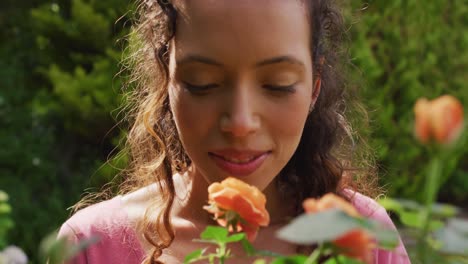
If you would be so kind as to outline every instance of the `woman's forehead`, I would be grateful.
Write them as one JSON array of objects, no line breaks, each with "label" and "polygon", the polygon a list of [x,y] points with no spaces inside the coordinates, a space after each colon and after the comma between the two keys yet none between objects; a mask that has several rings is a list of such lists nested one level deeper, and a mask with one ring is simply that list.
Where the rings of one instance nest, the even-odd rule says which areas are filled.
[{"label": "woman's forehead", "polygon": [[201,13],[208,14],[212,12],[218,12],[234,10],[240,10],[245,12],[248,9],[260,9],[264,10],[269,11],[276,9],[284,10],[285,12],[292,11],[289,7],[296,6],[300,7],[300,9],[304,10],[304,1],[296,0],[175,0],[173,2],[178,11],[185,11]]},{"label": "woman's forehead", "polygon": [[247,19],[247,21],[255,20],[256,17],[274,19],[283,16],[295,17],[296,16],[307,15],[307,9],[305,6],[303,1],[295,0],[176,0],[174,4],[180,15],[180,19],[191,21],[191,20],[203,18],[211,20],[221,19],[222,20],[230,21],[235,18],[239,18]]},{"label": "woman's forehead", "polygon": [[220,57],[224,60],[231,61],[250,59],[256,61],[272,57],[290,55],[297,57],[310,56],[309,46],[310,36],[310,28],[305,9],[301,1],[269,0],[196,0],[186,1],[178,0],[176,6],[179,11],[175,41],[177,57],[189,55],[206,55],[213,58]]}]

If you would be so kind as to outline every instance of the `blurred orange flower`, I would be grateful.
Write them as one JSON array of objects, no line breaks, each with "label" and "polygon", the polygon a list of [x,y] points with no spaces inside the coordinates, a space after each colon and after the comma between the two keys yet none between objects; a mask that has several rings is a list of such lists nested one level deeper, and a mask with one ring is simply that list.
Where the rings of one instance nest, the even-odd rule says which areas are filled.
[{"label": "blurred orange flower", "polygon": [[[365,230],[356,229],[349,232],[332,242],[339,249],[341,254],[353,258],[358,259],[366,263],[372,263],[372,250],[375,246],[375,243],[373,239]],[[347,214],[353,217],[361,217],[353,205],[344,199],[332,193],[328,193],[319,199],[315,199],[311,198],[307,199],[303,202],[303,208],[308,213],[315,213],[331,209],[339,209],[343,211]]]},{"label": "blurred orange flower", "polygon": [[253,241],[256,237],[259,226],[267,226],[270,219],[265,207],[266,199],[263,193],[255,187],[235,178],[230,177],[219,183],[214,183],[210,185],[208,189],[209,195],[209,205],[204,207],[204,209],[213,214],[220,225],[230,227],[231,223],[231,219],[226,219],[229,215],[229,211],[237,213],[241,219],[233,223],[237,224],[234,227],[239,231],[244,231],[250,241]]},{"label": "blurred orange flower", "polygon": [[443,144],[448,144],[454,142],[461,134],[463,126],[463,107],[457,98],[449,95],[444,95],[431,101],[430,101],[425,98],[418,99],[414,106],[415,120],[415,135],[417,139],[423,143],[426,143],[433,138],[437,142]]},{"label": "blurred orange flower", "polygon": [[364,230],[357,229],[349,232],[337,239],[333,242],[339,249],[341,254],[345,255],[349,257],[357,259],[365,263],[373,263],[372,258],[373,258],[372,251],[374,247],[374,241],[372,237]]},{"label": "blurred orange flower", "polygon": [[360,216],[356,209],[348,202],[344,199],[332,193],[328,193],[319,199],[309,198],[303,202],[303,206],[304,210],[308,213],[314,213],[324,211],[328,209],[340,209],[349,215],[354,217],[358,217]]}]

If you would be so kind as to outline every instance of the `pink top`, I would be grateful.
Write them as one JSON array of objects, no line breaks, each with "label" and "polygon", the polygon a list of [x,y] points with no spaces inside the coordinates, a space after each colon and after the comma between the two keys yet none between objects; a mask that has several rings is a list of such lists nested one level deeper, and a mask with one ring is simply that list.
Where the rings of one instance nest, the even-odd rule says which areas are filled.
[{"label": "pink top", "polygon": [[[80,240],[96,236],[100,237],[100,241],[90,246],[68,263],[80,264],[91,263],[89,264],[107,263],[120,264],[118,263],[135,264],[139,264],[144,259],[145,255],[134,230],[130,224],[126,213],[122,205],[122,196],[117,196],[112,199],[91,206],[79,211],[63,224],[59,232],[59,237],[66,237],[75,244]],[[372,199],[356,192],[352,201],[357,210],[364,216],[378,221],[383,223],[391,228],[396,229],[385,209]],[[410,262],[405,249],[401,241],[399,245],[394,251],[387,251],[380,249],[374,249],[374,263],[383,264],[406,264]]]}]

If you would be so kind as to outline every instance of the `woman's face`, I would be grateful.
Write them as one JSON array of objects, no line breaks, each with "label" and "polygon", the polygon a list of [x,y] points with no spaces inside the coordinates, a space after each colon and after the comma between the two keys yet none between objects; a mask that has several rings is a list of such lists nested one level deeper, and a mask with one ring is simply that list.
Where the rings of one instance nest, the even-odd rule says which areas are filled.
[{"label": "woman's face", "polygon": [[291,158],[299,143],[310,107],[315,101],[318,91],[313,89],[311,54],[309,48],[309,24],[302,1],[266,0],[249,1],[245,0],[198,0],[196,1],[177,1],[176,5],[180,12],[175,38],[171,44],[169,92],[171,107],[181,142],[192,162],[192,170],[196,175],[201,176],[209,183],[233,176],[264,189],[276,176]]}]

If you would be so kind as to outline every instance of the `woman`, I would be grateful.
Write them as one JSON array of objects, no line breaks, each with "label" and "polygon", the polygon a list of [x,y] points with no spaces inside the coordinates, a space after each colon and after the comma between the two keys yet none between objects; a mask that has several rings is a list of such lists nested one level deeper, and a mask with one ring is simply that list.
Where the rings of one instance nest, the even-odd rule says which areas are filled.
[{"label": "woman", "polygon": [[[295,246],[275,239],[275,231],[293,217],[302,212],[301,203],[307,197],[319,197],[328,192],[338,193],[351,201],[362,214],[393,226],[385,211],[372,200],[359,193],[368,193],[373,189],[352,179],[358,174],[367,175],[364,168],[356,169],[356,147],[351,138],[355,137],[346,118],[359,105],[353,103],[346,88],[341,62],[346,54],[339,46],[343,36],[342,17],[329,0],[279,0],[233,1],[227,0],[167,1],[144,0],[139,7],[139,22],[135,28],[138,39],[134,59],[134,74],[139,86],[134,95],[134,124],[128,136],[128,145],[132,159],[131,170],[119,196],[79,211],[63,225],[60,234],[76,241],[95,235],[101,236],[101,241],[75,258],[76,263],[181,263],[185,255],[202,245],[192,242],[212,220],[201,208],[206,204],[208,184],[233,176],[257,187],[265,193],[272,224],[260,230],[254,245],[284,254],[293,254],[299,249]],[[408,262],[404,248],[400,246],[395,252],[374,251],[375,263],[403,263]],[[237,258],[234,263],[243,262]]]}]

